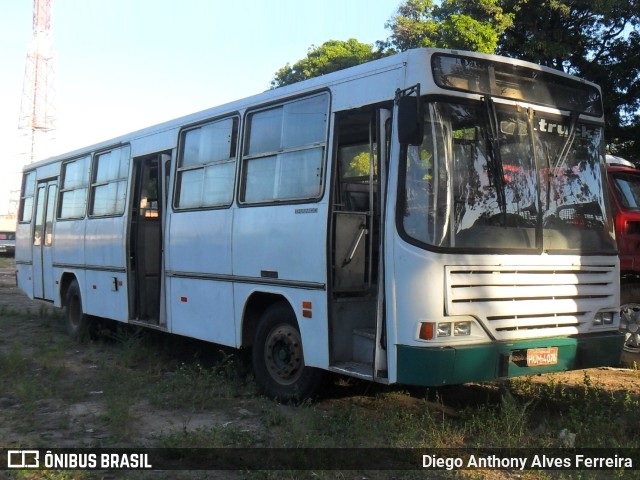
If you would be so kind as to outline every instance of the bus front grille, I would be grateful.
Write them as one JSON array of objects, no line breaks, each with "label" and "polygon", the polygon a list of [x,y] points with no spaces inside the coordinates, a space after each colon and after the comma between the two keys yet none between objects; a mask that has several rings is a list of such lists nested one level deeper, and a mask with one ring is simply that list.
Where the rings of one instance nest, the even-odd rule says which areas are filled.
[{"label": "bus front grille", "polygon": [[586,331],[598,310],[604,306],[614,308],[617,303],[616,291],[619,287],[616,265],[554,266],[445,266],[446,284],[446,306],[448,315],[472,315],[479,319],[494,338],[501,340],[557,335],[569,335]]}]

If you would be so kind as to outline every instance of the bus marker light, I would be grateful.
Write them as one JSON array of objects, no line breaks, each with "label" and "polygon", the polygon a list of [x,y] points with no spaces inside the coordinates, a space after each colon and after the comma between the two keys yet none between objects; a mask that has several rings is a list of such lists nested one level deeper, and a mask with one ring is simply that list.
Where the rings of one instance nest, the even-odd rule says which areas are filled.
[{"label": "bus marker light", "polygon": [[188,297],[184,296],[182,296],[181,298],[180,296],[180,301],[184,303],[187,303],[188,301]]},{"label": "bus marker light", "polygon": [[421,339],[426,340],[430,340],[434,338],[434,326],[435,324],[431,322],[422,322],[420,326],[419,337]]},{"label": "bus marker light", "polygon": [[308,301],[303,301],[302,304],[303,309],[302,311],[303,317],[308,318],[312,318],[312,302]]}]

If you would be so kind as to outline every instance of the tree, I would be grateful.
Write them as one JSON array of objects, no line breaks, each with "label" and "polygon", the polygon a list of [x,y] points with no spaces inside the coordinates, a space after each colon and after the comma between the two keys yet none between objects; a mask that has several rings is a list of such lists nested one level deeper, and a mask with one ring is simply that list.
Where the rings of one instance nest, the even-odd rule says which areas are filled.
[{"label": "tree", "polygon": [[271,83],[272,89],[336,71],[370,61],[382,57],[381,53],[373,50],[373,46],[359,42],[355,38],[347,41],[330,40],[324,43],[319,47],[314,46],[310,48],[306,58],[298,61],[292,66],[288,64],[276,72],[275,77]]},{"label": "tree", "polygon": [[516,21],[505,33],[499,44],[498,53],[517,57],[574,74],[596,83],[602,87],[606,122],[606,135],[613,153],[640,161],[640,101],[640,35],[640,0],[500,0],[504,10],[513,14]]},{"label": "tree", "polygon": [[513,15],[504,13],[497,0],[442,0],[439,5],[432,0],[407,0],[400,5],[396,14],[384,25],[393,32],[386,41],[378,42],[379,48],[388,51],[400,51],[420,47],[436,47],[469,50],[490,53],[495,52],[500,38],[504,31],[513,24]]},{"label": "tree", "polygon": [[392,31],[390,37],[376,43],[377,49],[352,39],[347,42],[330,41],[319,47],[312,47],[306,58],[277,72],[271,87],[284,85],[365,62],[385,55],[418,47],[436,47],[496,53],[519,58],[574,74],[599,84],[602,88],[606,122],[606,135],[612,153],[640,162],[640,51],[640,0],[439,0],[405,0],[385,26]]}]

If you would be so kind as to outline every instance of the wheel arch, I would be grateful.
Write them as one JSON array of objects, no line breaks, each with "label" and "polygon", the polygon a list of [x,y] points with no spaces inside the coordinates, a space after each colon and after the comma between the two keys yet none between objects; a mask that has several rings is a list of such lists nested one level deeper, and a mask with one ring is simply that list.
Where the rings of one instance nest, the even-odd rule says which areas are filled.
[{"label": "wheel arch", "polygon": [[247,299],[244,306],[242,318],[242,326],[240,347],[248,347],[252,346],[257,326],[264,312],[273,305],[279,303],[286,304],[290,309],[297,322],[297,316],[291,302],[283,295],[279,293],[267,292],[253,292]]},{"label": "wheel arch", "polygon": [[83,296],[82,293],[82,289],[78,280],[75,274],[70,272],[64,272],[61,277],[60,282],[60,293],[61,305],[62,307],[66,306],[67,294],[69,287],[74,280],[78,283],[78,287],[80,288],[81,296],[81,300]]}]

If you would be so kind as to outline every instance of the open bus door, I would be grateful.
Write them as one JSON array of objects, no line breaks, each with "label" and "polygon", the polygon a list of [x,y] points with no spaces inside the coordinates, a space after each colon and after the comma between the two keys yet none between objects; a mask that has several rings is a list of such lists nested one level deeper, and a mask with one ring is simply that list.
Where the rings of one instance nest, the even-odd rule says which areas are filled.
[{"label": "open bus door", "polygon": [[57,193],[57,179],[38,182],[36,190],[36,205],[35,220],[33,229],[32,246],[33,270],[33,292],[34,298],[53,301],[55,293],[53,271],[53,255],[52,251],[53,241],[53,221],[55,214],[55,205]]},{"label": "open bus door", "polygon": [[130,246],[130,283],[136,287],[130,290],[132,308],[131,320],[143,322],[147,325],[165,326],[163,294],[163,236],[165,220],[167,180],[169,175],[170,155],[163,153],[134,158],[134,193],[131,205]]},{"label": "open bus door", "polygon": [[336,114],[336,154],[332,219],[331,250],[331,285],[330,344],[331,366],[333,370],[362,378],[383,380],[387,378],[385,322],[384,315],[383,223],[388,159],[388,135],[391,113],[388,109],[363,108]]}]

